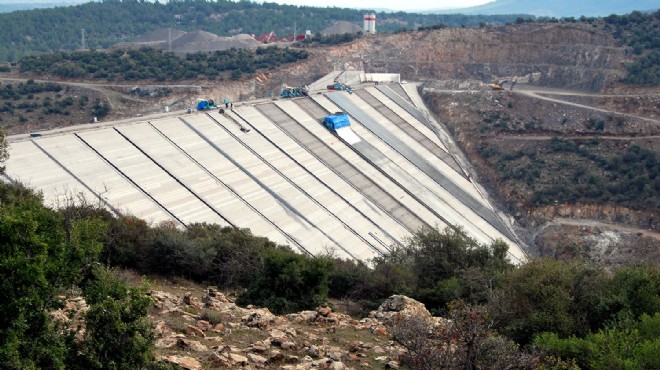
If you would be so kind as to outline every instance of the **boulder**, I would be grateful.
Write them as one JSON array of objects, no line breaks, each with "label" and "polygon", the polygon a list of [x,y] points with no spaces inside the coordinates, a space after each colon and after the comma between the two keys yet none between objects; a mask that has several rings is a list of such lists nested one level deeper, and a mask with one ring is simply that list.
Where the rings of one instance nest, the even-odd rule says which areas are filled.
[{"label": "boulder", "polygon": [[198,328],[203,331],[206,331],[211,330],[212,326],[211,325],[208,321],[204,320],[198,320],[196,324],[197,328]]},{"label": "boulder", "polygon": [[268,360],[268,359],[262,356],[252,353],[251,353],[247,355],[247,356],[251,362],[261,365],[265,364]]},{"label": "boulder", "polygon": [[385,300],[376,311],[372,311],[369,315],[369,317],[379,319],[387,323],[390,323],[392,319],[403,317],[414,317],[431,318],[431,314],[426,308],[424,304],[406,296],[400,295],[393,295]]},{"label": "boulder", "polygon": [[163,360],[179,366],[187,370],[200,370],[202,367],[198,360],[194,359],[195,358],[185,356],[181,357],[173,355],[169,356],[166,356]]},{"label": "boulder", "polygon": [[319,315],[324,317],[328,317],[332,311],[333,310],[329,307],[325,305],[321,306],[319,306],[316,310],[316,311]]},{"label": "boulder", "polygon": [[206,336],[204,332],[202,330],[195,326],[189,325],[187,325],[186,330],[187,333],[191,335],[194,335],[200,338],[205,338]]},{"label": "boulder", "polygon": [[179,338],[181,339],[178,339],[177,343],[181,348],[195,352],[203,352],[208,351],[208,347],[207,346],[202,344],[198,341],[191,340],[183,338]]},{"label": "boulder", "polygon": [[200,309],[201,309],[202,305],[198,298],[193,296],[191,291],[189,291],[184,294],[183,302],[187,305]]},{"label": "boulder", "polygon": [[174,347],[177,343],[178,339],[174,337],[166,337],[168,338],[163,338],[159,339],[156,341],[154,346],[159,349],[163,349],[170,348]]},{"label": "boulder", "polygon": [[171,329],[166,325],[164,321],[160,320],[161,321],[158,321],[154,329],[154,331],[158,337],[162,337],[161,338],[169,336],[170,333],[171,335]]},{"label": "boulder", "polygon": [[229,353],[229,356],[228,356],[233,363],[233,364],[241,366],[245,366],[248,365],[248,358],[244,356],[234,353]]},{"label": "boulder", "polygon": [[245,325],[249,327],[256,327],[262,329],[266,328],[270,326],[278,321],[278,317],[272,314],[268,309],[263,308],[261,309],[254,309],[250,314],[246,315],[241,318],[241,322]]}]

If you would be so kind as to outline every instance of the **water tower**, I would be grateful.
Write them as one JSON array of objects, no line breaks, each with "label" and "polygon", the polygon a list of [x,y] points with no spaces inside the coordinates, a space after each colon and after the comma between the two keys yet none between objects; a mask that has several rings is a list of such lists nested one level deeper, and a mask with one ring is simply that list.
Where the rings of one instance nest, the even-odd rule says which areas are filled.
[{"label": "water tower", "polygon": [[376,14],[374,13],[368,13],[364,15],[364,20],[363,27],[364,33],[371,34],[375,34],[376,32]]}]

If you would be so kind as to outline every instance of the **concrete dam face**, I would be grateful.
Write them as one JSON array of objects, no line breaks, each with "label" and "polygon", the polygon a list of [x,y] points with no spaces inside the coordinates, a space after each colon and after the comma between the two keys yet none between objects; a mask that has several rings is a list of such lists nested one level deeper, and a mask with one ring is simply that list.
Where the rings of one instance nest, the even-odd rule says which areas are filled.
[{"label": "concrete dam face", "polygon": [[[42,191],[47,204],[58,207],[66,195],[81,194],[89,201],[98,202],[117,214],[131,214],[151,222],[171,221],[182,227],[203,222],[248,229],[255,235],[263,236],[300,252],[313,255],[333,250],[338,257],[367,261],[386,252],[423,227],[459,227],[479,242],[488,244],[500,238],[510,245],[509,256],[514,263],[525,261],[525,255],[510,227],[497,213],[464,170],[449,146],[441,127],[419,109],[422,104],[414,86],[391,83],[356,87],[352,92],[342,91],[316,93],[305,97],[242,103],[223,113],[217,110],[160,115],[152,120],[87,125],[45,133],[37,137],[23,135],[8,138],[11,158],[6,162],[5,181],[18,181]],[[345,112],[351,125],[334,130],[324,125],[322,120],[336,112]]]}]

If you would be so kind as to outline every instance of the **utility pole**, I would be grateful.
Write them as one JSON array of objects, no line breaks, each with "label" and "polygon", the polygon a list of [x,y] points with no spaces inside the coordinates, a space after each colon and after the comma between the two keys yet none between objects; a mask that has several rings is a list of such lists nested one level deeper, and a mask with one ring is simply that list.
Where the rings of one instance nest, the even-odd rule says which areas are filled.
[{"label": "utility pole", "polygon": [[171,28],[168,28],[168,49],[171,53],[172,49],[172,43]]},{"label": "utility pole", "polygon": [[85,42],[85,28],[81,29],[81,40],[82,50],[84,50],[86,49]]}]

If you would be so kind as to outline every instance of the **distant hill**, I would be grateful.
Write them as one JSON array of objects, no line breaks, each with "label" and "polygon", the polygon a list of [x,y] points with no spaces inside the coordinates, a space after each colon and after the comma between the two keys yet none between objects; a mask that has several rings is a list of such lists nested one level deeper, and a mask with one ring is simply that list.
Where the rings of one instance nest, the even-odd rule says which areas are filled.
[{"label": "distant hill", "polygon": [[444,14],[457,13],[473,15],[479,14],[488,15],[515,14],[527,14],[537,16],[558,17],[578,17],[583,16],[592,17],[605,16],[613,14],[623,15],[636,10],[643,11],[655,10],[660,8],[660,3],[656,0],[642,0],[632,1],[610,0],[584,0],[580,1],[568,0],[541,1],[535,0],[496,0],[490,3],[479,6],[461,9],[445,10],[434,11],[434,13],[440,13]]},{"label": "distant hill", "polygon": [[52,2],[18,3],[0,3],[0,13],[5,13],[22,10],[26,10],[46,8],[50,8],[72,6],[82,3],[84,1],[72,1],[70,2]]},{"label": "distant hill", "polygon": [[[169,1],[112,1],[84,3],[76,6],[63,6],[50,9],[34,9],[0,14],[0,61],[15,61],[25,56],[62,50],[69,51],[81,48],[83,28],[85,33],[85,47],[89,49],[104,49],[121,42],[131,42],[142,35],[155,30],[173,28],[188,32],[205,31],[220,36],[235,36],[243,34],[261,34],[273,32],[279,37],[308,30],[314,34],[340,21],[361,24],[363,11],[353,9],[301,7],[264,2],[221,0]],[[377,33],[385,33],[442,23],[450,27],[475,27],[482,23],[501,24],[515,22],[517,16],[474,16],[434,14],[397,13],[377,13]]]}]

